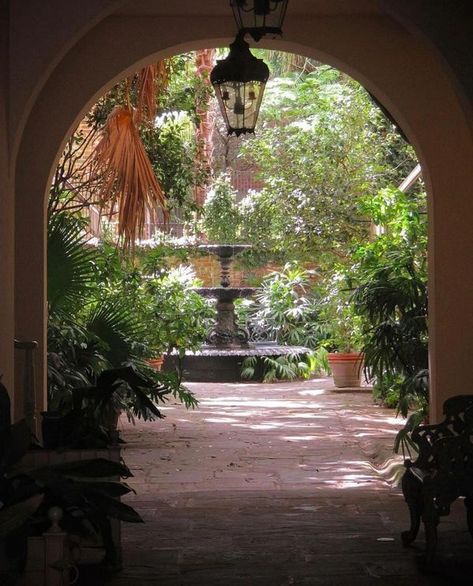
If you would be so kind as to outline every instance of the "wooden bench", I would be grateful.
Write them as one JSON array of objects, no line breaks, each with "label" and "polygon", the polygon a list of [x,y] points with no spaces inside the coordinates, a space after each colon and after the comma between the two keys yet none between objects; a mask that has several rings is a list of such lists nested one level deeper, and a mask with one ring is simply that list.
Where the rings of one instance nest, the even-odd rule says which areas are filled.
[{"label": "wooden bench", "polygon": [[421,520],[425,528],[426,546],[425,563],[428,568],[433,562],[437,544],[437,528],[440,517],[450,514],[450,505],[459,497],[465,497],[468,528],[473,538],[473,395],[460,395],[449,398],[443,405],[445,420],[439,424],[418,426],[412,433],[412,439],[420,449],[416,461],[406,460],[406,470],[402,479],[402,489],[410,514],[411,525],[409,530],[402,533],[402,541],[405,546],[410,545],[417,537]]}]

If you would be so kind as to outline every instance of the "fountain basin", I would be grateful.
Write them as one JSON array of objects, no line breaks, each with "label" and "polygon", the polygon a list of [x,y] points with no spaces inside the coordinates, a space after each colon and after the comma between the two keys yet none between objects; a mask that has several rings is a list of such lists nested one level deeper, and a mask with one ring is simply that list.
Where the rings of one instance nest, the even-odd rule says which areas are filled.
[{"label": "fountain basin", "polygon": [[[261,357],[268,356],[276,358],[293,354],[304,355],[310,352],[308,348],[300,346],[290,346],[271,343],[251,343],[246,347],[239,345],[220,346],[204,345],[197,351],[187,352],[181,363],[183,370],[183,377],[185,381],[194,382],[243,382],[248,380],[241,377],[242,362],[247,358],[257,356]],[[178,364],[178,358],[176,354],[167,355],[164,362],[164,370],[174,370]],[[253,380],[259,382],[264,378],[262,368],[257,368]]]},{"label": "fountain basin", "polygon": [[241,288],[235,287],[194,287],[193,290],[203,297],[217,299],[223,301],[233,301],[239,298],[244,298],[251,297],[257,290],[256,288],[246,287]]},{"label": "fountain basin", "polygon": [[221,258],[225,259],[234,257],[237,254],[252,247],[252,245],[244,244],[202,244],[198,245],[198,249],[204,251],[214,254]]}]

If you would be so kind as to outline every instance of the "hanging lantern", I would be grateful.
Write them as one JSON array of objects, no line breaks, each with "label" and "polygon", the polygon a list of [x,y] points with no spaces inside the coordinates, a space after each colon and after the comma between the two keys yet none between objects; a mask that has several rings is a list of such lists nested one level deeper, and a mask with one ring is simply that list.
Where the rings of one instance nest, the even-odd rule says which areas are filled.
[{"label": "hanging lantern", "polygon": [[251,34],[255,41],[259,41],[264,35],[271,35],[278,36],[282,35],[282,26],[288,4],[288,0],[230,0],[234,15],[238,28]]},{"label": "hanging lantern", "polygon": [[250,52],[248,43],[243,40],[244,32],[241,31],[230,46],[230,52],[226,58],[218,61],[211,73],[210,79],[216,93],[220,108],[226,124],[228,134],[234,133],[238,136],[245,133],[254,132],[265,86],[269,76],[269,69],[263,60],[257,58]]}]

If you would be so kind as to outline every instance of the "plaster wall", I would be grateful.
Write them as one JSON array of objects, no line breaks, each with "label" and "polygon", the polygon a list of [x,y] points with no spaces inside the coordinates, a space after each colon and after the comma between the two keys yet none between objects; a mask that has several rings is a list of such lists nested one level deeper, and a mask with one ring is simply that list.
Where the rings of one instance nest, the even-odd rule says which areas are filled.
[{"label": "plaster wall", "polygon": [[92,28],[109,14],[124,4],[124,0],[54,0],[43,1],[39,4],[37,0],[11,0],[10,5],[10,45],[9,49],[10,61],[10,91],[12,98],[9,112],[12,152],[16,152],[21,134],[33,104],[47,80],[64,55]]},{"label": "plaster wall", "polygon": [[[417,149],[429,190],[430,247],[429,251],[432,383],[432,414],[434,420],[440,418],[440,406],[448,395],[467,392],[473,387],[473,374],[467,371],[472,346],[473,314],[471,306],[473,274],[468,268],[473,252],[473,241],[470,229],[473,213],[469,186],[473,184],[473,139],[470,126],[471,104],[457,77],[465,69],[449,67],[447,57],[453,60],[461,43],[452,36],[449,56],[442,54],[421,36],[411,32],[388,16],[376,15],[308,16],[286,20],[284,41],[274,41],[265,45],[312,56],[344,70],[362,83],[384,103],[399,121]],[[19,95],[20,112],[14,115],[14,144],[19,146],[16,161],[16,334],[41,342],[38,354],[39,400],[44,400],[45,378],[45,193],[56,160],[67,137],[89,106],[114,82],[153,59],[187,50],[228,44],[234,30],[232,18],[206,16],[189,19],[184,17],[124,16],[110,17],[100,22],[85,11],[84,18],[68,5],[61,4],[61,19],[67,20],[69,10],[78,37],[75,43],[56,41],[60,35],[51,19],[34,42],[49,47],[47,62],[35,63],[32,80],[12,83],[12,103]],[[22,47],[12,59],[23,72],[32,70],[26,58],[33,48],[27,33],[34,28],[34,21],[27,14],[22,30]]]},{"label": "plaster wall", "polygon": [[473,56],[471,41],[473,33],[473,3],[469,0],[380,0],[383,10],[404,26],[414,34],[422,34],[426,40],[430,43],[431,49],[437,53],[437,58],[444,61],[449,70],[453,83],[457,86],[459,94],[464,102],[465,110],[472,120],[471,103],[473,96],[473,78],[471,71]]},{"label": "plaster wall", "polygon": [[14,385],[13,366],[14,313],[13,266],[14,219],[13,208],[13,188],[11,180],[7,131],[8,123],[7,117],[8,101],[8,29],[9,21],[8,6],[3,2],[0,6],[0,252],[0,273],[1,277],[0,296],[0,374],[3,383],[12,394]]}]

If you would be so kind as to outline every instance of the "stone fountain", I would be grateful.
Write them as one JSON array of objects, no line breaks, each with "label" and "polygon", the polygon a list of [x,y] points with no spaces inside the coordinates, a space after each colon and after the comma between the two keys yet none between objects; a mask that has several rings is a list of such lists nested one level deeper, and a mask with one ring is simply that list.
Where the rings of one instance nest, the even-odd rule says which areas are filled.
[{"label": "stone fountain", "polygon": [[248,332],[237,325],[234,303],[235,299],[251,297],[257,289],[246,287],[232,287],[230,281],[230,267],[235,255],[249,248],[250,245],[237,244],[233,245],[208,245],[199,245],[200,249],[217,255],[221,268],[220,287],[205,287],[193,289],[203,297],[216,299],[217,320],[214,326],[207,335],[207,345],[208,349],[217,348],[227,348],[225,349],[248,347]]},{"label": "stone fountain", "polygon": [[[292,354],[306,354],[310,350],[304,347],[280,345],[275,342],[250,342],[248,331],[237,324],[234,303],[235,299],[251,297],[257,290],[256,288],[231,286],[230,273],[230,268],[235,255],[251,247],[251,245],[237,244],[208,244],[199,246],[199,249],[216,255],[221,266],[220,286],[196,288],[194,290],[204,297],[216,299],[216,307],[217,315],[216,322],[207,335],[207,340],[197,352],[188,351],[182,361],[185,380],[199,382],[235,382],[243,380],[240,375],[243,359],[252,356],[270,356],[275,357]],[[177,357],[172,355],[166,358],[165,368],[175,367],[177,363]],[[256,379],[261,378],[263,374],[256,372]]]}]

